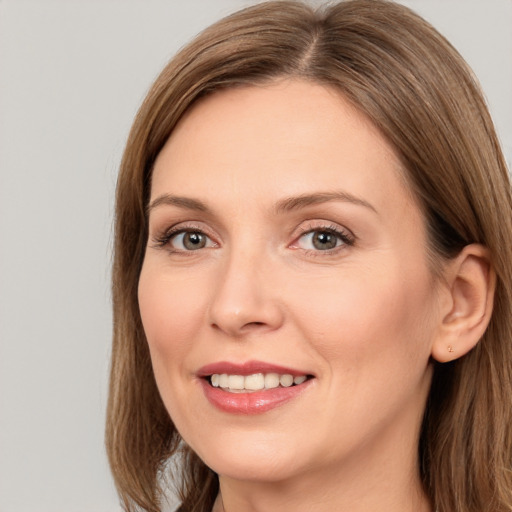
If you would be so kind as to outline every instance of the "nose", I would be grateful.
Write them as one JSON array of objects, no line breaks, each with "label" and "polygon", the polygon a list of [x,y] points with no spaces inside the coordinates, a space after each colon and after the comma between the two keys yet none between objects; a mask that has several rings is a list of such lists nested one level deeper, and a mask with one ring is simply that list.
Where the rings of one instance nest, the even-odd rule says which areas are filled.
[{"label": "nose", "polygon": [[231,337],[238,338],[245,336],[251,333],[262,333],[278,329],[283,324],[284,312],[278,296],[278,290],[273,279],[271,266],[259,254],[233,253],[222,264],[216,279],[216,285],[209,310],[210,324],[214,329],[218,330]]}]

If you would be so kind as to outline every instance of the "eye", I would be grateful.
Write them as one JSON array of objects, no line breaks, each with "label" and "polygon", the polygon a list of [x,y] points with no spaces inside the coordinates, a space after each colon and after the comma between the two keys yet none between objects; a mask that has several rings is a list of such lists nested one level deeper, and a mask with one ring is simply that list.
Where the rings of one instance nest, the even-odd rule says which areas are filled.
[{"label": "eye", "polygon": [[315,229],[310,229],[298,238],[295,246],[305,250],[322,251],[329,251],[344,245],[353,245],[353,240],[348,235],[333,228],[319,228]]},{"label": "eye", "polygon": [[179,223],[162,231],[157,231],[150,236],[153,243],[153,247],[157,249],[165,249],[171,253],[186,255],[202,249],[214,248],[219,246],[213,234],[211,236],[205,228],[194,223]]},{"label": "eye", "polygon": [[199,231],[181,231],[170,235],[168,242],[173,249],[180,251],[192,251],[215,246],[212,240],[205,234]]}]

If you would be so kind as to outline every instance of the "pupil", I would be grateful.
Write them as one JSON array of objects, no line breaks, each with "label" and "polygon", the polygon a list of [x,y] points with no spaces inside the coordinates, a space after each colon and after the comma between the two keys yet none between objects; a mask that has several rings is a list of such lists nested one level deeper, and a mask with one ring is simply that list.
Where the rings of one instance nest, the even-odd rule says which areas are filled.
[{"label": "pupil", "polygon": [[313,244],[316,249],[325,250],[331,249],[336,247],[337,242],[337,238],[332,233],[326,232],[318,232],[314,234],[313,239]]},{"label": "pupil", "polygon": [[185,234],[183,241],[184,246],[188,249],[194,250],[199,249],[204,247],[206,242],[205,238],[201,233],[195,232],[190,232]]}]

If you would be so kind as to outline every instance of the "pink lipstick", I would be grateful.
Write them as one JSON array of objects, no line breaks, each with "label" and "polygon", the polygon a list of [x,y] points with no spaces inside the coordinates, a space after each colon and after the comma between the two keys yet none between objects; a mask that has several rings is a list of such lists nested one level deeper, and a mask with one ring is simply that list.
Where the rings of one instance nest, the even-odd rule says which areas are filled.
[{"label": "pink lipstick", "polygon": [[221,411],[234,414],[257,414],[265,412],[280,406],[297,397],[310,386],[314,376],[307,372],[278,365],[257,361],[249,361],[242,364],[227,362],[220,362],[207,365],[201,368],[197,373],[204,393],[209,402]]}]

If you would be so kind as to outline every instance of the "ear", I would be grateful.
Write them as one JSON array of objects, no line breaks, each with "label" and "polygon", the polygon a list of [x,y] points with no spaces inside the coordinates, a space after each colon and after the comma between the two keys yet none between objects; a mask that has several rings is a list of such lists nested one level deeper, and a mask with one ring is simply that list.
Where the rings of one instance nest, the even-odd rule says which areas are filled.
[{"label": "ear", "polygon": [[491,318],[496,282],[496,277],[490,261],[490,255],[488,249],[479,244],[472,244],[465,247],[455,259],[449,262],[445,269],[444,276],[444,281],[441,286],[445,287],[443,292],[448,300],[442,300],[439,329],[432,345],[432,357],[439,362],[448,362],[459,358],[474,348],[484,333]]}]

